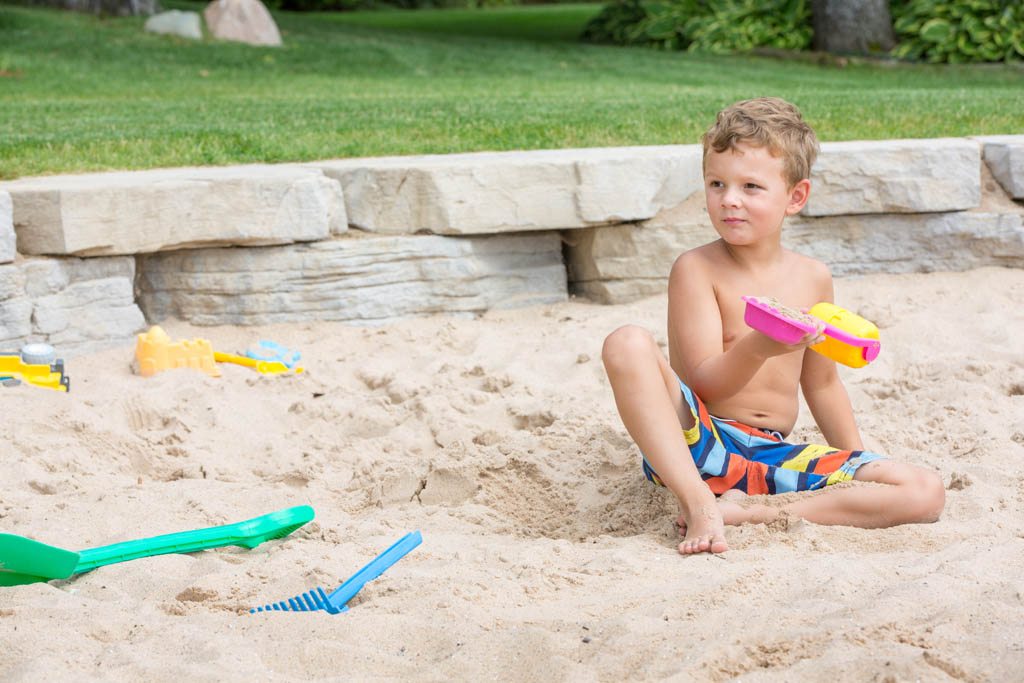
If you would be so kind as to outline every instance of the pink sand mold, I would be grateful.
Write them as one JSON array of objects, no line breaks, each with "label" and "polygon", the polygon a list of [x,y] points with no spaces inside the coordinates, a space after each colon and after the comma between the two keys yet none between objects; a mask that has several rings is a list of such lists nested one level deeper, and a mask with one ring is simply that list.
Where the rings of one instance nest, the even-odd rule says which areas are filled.
[{"label": "pink sand mold", "polygon": [[[777,309],[753,297],[742,296],[747,305],[745,311],[744,320],[748,326],[782,343],[791,344],[799,342],[805,334],[816,331],[815,325],[792,319],[785,316]],[[857,336],[825,322],[823,331],[826,335],[851,346],[861,347],[864,360],[871,363],[880,353],[880,342],[874,339]]]},{"label": "pink sand mold", "polygon": [[743,296],[742,299],[747,303],[744,319],[747,325],[777,341],[788,344],[798,343],[807,334],[816,331],[814,325],[786,317],[777,309],[753,297]]}]

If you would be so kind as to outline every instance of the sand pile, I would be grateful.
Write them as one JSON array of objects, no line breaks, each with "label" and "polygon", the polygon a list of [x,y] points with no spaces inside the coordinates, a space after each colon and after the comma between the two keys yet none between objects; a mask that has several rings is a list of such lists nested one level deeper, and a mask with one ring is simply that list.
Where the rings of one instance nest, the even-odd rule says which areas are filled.
[{"label": "sand pile", "polygon": [[[26,386],[2,389],[0,530],[72,549],[239,521],[291,505],[313,505],[317,518],[288,538],[248,550],[232,548],[144,559],[105,567],[69,580],[0,589],[0,678],[147,680],[339,679],[598,680],[674,677],[701,680],[1006,680],[1020,678],[1024,654],[1024,305],[1024,270],[988,269],[965,273],[865,277],[837,282],[837,301],[880,327],[883,354],[864,370],[841,368],[868,448],[936,469],[948,486],[946,512],[938,524],[872,531],[791,521],[729,529],[729,553],[684,558],[675,553],[674,500],[642,478],[639,454],[618,419],[600,360],[602,338],[621,323],[642,323],[664,341],[665,297],[625,306],[599,306],[583,302],[489,314],[480,320],[423,319],[372,329],[325,324],[200,329],[165,321],[172,338],[209,337],[215,349],[235,352],[265,338],[302,351],[305,375],[269,377],[229,364],[219,379],[183,369],[143,379],[130,373],[131,347],[69,360],[70,395]],[[321,586],[329,591],[409,530],[422,531],[424,543],[356,597],[347,614],[248,614],[247,609]],[[794,438],[820,439],[805,409]]]}]

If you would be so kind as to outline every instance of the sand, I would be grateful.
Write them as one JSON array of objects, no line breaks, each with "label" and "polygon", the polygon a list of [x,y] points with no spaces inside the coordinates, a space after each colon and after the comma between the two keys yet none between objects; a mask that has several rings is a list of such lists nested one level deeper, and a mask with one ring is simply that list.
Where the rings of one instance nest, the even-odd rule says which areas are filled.
[{"label": "sand", "polygon": [[[0,589],[0,680],[306,680],[310,679],[509,680],[1020,680],[1024,659],[1024,270],[990,269],[958,273],[871,276],[837,282],[837,301],[879,325],[883,346],[879,360],[860,370],[841,368],[868,448],[937,470],[948,487],[946,509],[939,523],[878,530],[818,526],[801,520],[729,529],[730,550],[722,556],[678,556],[672,497],[642,479],[639,453],[619,421],[600,359],[603,336],[623,323],[644,324],[664,342],[665,297],[608,307],[582,301],[485,315],[476,321],[429,317],[371,329],[330,324],[197,328],[167,320],[172,339],[206,337],[221,351],[238,351],[265,337],[303,352],[304,375],[267,377],[242,367],[224,365],[220,379],[183,369],[145,378],[130,374],[131,347],[70,359],[71,394],[26,386],[0,389],[3,485],[0,489],[0,529],[73,550],[242,520],[294,505],[313,505],[317,518],[290,536],[252,549],[228,548],[114,564],[61,581]],[[357,595],[348,614],[249,614],[247,609],[321,586],[329,591],[404,534],[419,529],[424,543]],[[794,435],[814,440],[818,432],[805,408]]]}]

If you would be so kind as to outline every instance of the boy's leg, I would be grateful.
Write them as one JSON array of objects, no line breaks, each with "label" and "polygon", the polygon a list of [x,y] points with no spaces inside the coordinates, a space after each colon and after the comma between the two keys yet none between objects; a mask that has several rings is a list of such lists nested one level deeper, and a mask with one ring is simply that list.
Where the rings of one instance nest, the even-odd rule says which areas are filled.
[{"label": "boy's leg", "polygon": [[859,467],[854,476],[855,480],[885,484],[884,486],[847,488],[824,492],[789,505],[785,509],[814,523],[846,525],[867,528],[880,528],[909,523],[925,523],[937,521],[944,507],[945,493],[941,478],[937,474],[914,465],[886,460],[876,460]]},{"label": "boy's leg", "polygon": [[[876,487],[827,488],[818,494],[801,499],[780,509],[816,524],[853,526],[864,528],[883,528],[909,523],[927,523],[937,521],[944,507],[945,491],[940,477],[934,473],[914,465],[886,460],[876,460],[861,466],[854,475],[854,480],[884,484]],[[759,504],[744,506],[728,502],[728,508],[724,510],[728,523],[754,523],[771,521],[780,515],[779,509]]]},{"label": "boy's leg", "polygon": [[681,553],[709,552],[718,553],[727,550],[722,517],[716,504],[715,496],[703,481],[692,459],[682,430],[694,427],[694,419],[683,397],[677,378],[649,332],[638,326],[625,326],[616,330],[605,339],[602,356],[620,415],[626,428],[662,481],[677,496],[687,528],[686,536],[678,547]]}]

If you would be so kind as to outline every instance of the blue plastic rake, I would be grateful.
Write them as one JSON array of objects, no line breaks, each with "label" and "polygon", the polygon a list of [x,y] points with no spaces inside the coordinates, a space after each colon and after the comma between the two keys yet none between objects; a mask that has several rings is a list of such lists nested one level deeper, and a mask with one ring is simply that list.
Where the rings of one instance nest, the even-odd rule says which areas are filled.
[{"label": "blue plastic rake", "polygon": [[347,604],[363,587],[367,583],[375,579],[423,541],[419,531],[408,533],[351,577],[329,595],[320,587],[281,602],[251,609],[250,613],[269,611],[325,611],[331,614],[338,614],[348,610]]}]

